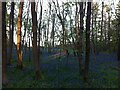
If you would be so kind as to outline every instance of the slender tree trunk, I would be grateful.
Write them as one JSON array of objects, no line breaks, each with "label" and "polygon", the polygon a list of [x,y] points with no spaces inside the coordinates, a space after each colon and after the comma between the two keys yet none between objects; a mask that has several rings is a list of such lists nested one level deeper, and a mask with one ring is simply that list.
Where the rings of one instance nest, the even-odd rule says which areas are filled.
[{"label": "slender tree trunk", "polygon": [[8,54],[10,54],[10,55],[7,56],[7,65],[10,65],[11,63],[10,57],[11,57],[11,33],[12,35],[11,30],[12,32],[11,23],[11,13],[10,11],[9,20],[9,39],[6,41],[8,41],[7,44],[8,50]]},{"label": "slender tree trunk", "polygon": [[18,59],[17,66],[19,69],[23,69],[22,55],[21,44],[21,32],[22,22],[22,18],[23,6],[24,2],[23,1],[25,0],[21,0],[19,10],[18,17],[18,21],[17,26],[18,24],[17,28],[18,26],[17,35],[17,49]]},{"label": "slender tree trunk", "polygon": [[64,20],[65,18],[63,14],[63,19],[61,15],[62,14],[57,14],[58,17],[62,26],[62,31],[63,29],[62,34],[62,44],[64,49],[65,47],[65,51],[68,52],[68,50],[66,48],[66,39],[65,26]]},{"label": "slender tree trunk", "polygon": [[78,30],[77,26],[78,20],[77,22],[78,18],[78,14],[77,16],[78,8],[77,3],[76,1],[76,6],[75,19],[75,28],[76,38],[75,36],[77,42],[78,37],[77,32],[77,28]]},{"label": "slender tree trunk", "polygon": [[[14,34],[13,36],[14,28],[14,2],[11,2],[11,7],[10,20],[10,37],[9,41],[10,39],[9,44],[9,50],[8,61],[8,65],[11,65],[12,54],[13,42],[13,38]],[[11,28],[11,26],[12,26],[12,27]]]},{"label": "slender tree trunk", "polygon": [[78,56],[76,55],[78,55],[78,51],[76,46],[78,46],[77,43],[76,43],[78,39],[77,30],[78,29],[77,26],[78,14],[77,16],[78,8],[77,3],[78,5],[77,1],[75,4],[76,8],[75,13],[75,29],[74,29],[76,34],[75,37],[75,42],[74,46],[75,50],[74,55]]},{"label": "slender tree trunk", "polygon": [[[2,22],[1,20],[2,24],[2,30],[1,28],[2,32],[2,84],[5,85],[8,83],[6,72],[7,72],[7,66],[6,68],[7,61],[6,63],[7,59],[7,55],[6,57],[7,53],[7,49],[6,42],[6,2],[2,2],[2,4],[0,4],[1,6],[0,10],[2,7],[2,13],[1,11],[2,15]],[[0,3],[1,3],[1,2],[0,1]]]},{"label": "slender tree trunk", "polygon": [[102,41],[103,35],[103,12],[104,6],[104,2],[102,2],[102,15],[101,28],[101,32],[100,41]]},{"label": "slender tree trunk", "polygon": [[54,48],[54,36],[55,32],[54,31],[55,19],[55,14],[53,14],[53,20],[52,25],[53,23],[52,28],[52,45]]},{"label": "slender tree trunk", "polygon": [[80,4],[80,28],[78,28],[78,36],[77,34],[78,38],[78,42],[79,46],[78,50],[79,48],[78,53],[78,57],[79,65],[79,69],[80,71],[78,72],[82,73],[84,69],[82,62],[82,41],[83,35],[84,25],[83,27],[84,19],[83,21],[84,15],[83,2],[80,2],[79,6]]},{"label": "slender tree trunk", "polygon": [[30,55],[31,57],[30,50],[30,35],[29,37],[29,57],[28,55],[29,59],[29,63],[31,60]]},{"label": "slender tree trunk", "polygon": [[27,19],[25,19],[24,25],[25,29],[24,27],[24,33],[22,43],[22,50],[23,50],[25,43],[24,45],[25,41],[25,38],[27,30],[25,30],[29,27],[27,27],[29,15],[29,11],[30,3],[29,3],[27,11]]},{"label": "slender tree trunk", "polygon": [[[118,28],[118,48],[117,57],[120,62],[120,30]],[[120,23],[120,16],[119,18],[119,25]],[[119,27],[120,29],[120,26]]]},{"label": "slender tree trunk", "polygon": [[118,47],[118,59],[120,62],[120,37],[119,35]]},{"label": "slender tree trunk", "polygon": [[38,39],[39,37],[38,46],[38,55],[39,53],[38,58],[39,60],[40,58],[39,59],[40,55],[40,37],[43,35],[40,34],[41,32],[41,28],[42,16],[42,5],[40,4],[41,9],[40,10],[40,21],[38,31],[39,29],[39,33]]},{"label": "slender tree trunk", "polygon": [[[0,54],[1,52],[0,57],[0,62],[2,62],[2,14],[0,17],[0,43],[1,41],[0,50]],[[2,11],[2,2],[0,2],[0,13],[3,14]],[[0,74],[0,77],[2,77],[2,74]],[[0,67],[2,67],[3,68],[1,64]],[[1,82],[0,84],[2,84]]]},{"label": "slender tree trunk", "polygon": [[108,12],[108,47],[110,47],[110,12]]},{"label": "slender tree trunk", "polygon": [[104,31],[105,37],[105,46],[107,41],[106,30],[106,13],[105,15],[104,26],[105,33]]},{"label": "slender tree trunk", "polygon": [[97,31],[97,27],[96,23],[97,25],[96,17],[97,19],[97,14],[95,14],[95,24],[94,22],[95,26],[95,31],[96,29],[95,34],[95,38],[94,36],[95,40],[95,53],[97,53],[97,33],[98,29]]},{"label": "slender tree trunk", "polygon": [[48,52],[51,53],[51,48],[50,50],[51,45],[49,43],[49,38],[48,40],[49,36],[48,38],[49,32],[49,25],[51,12],[51,3],[49,3],[49,14],[48,19],[48,23],[47,36],[47,40]]},{"label": "slender tree trunk", "polygon": [[66,39],[65,36],[66,38],[65,27],[64,23],[65,25],[64,20],[65,22],[64,18],[65,20],[64,13],[64,5],[61,7],[63,7],[63,11],[62,15],[63,19],[61,19],[62,23],[63,36],[63,46],[66,45]]},{"label": "slender tree trunk", "polygon": [[72,26],[73,22],[71,18],[71,15],[70,17],[70,28],[72,40],[72,43],[71,44],[73,48],[73,52],[74,56],[76,56],[75,47],[74,49],[75,41],[73,35],[73,30]]},{"label": "slender tree trunk", "polygon": [[88,2],[87,11],[86,25],[86,52],[85,65],[84,76],[84,80],[87,81],[88,81],[88,73],[89,69],[90,55],[90,29],[91,15],[91,2]]},{"label": "slender tree trunk", "polygon": [[99,48],[98,41],[99,43],[98,36],[99,38],[98,34],[100,25],[100,21],[97,21],[98,26],[96,28],[96,53],[99,54],[100,50],[99,52]]},{"label": "slender tree trunk", "polygon": [[41,78],[40,74],[41,76],[40,72],[40,68],[39,63],[38,54],[37,41],[37,12],[35,10],[35,2],[31,2],[31,7],[32,21],[32,25],[33,39],[33,56],[35,57],[33,57],[35,68],[35,78],[37,79]]},{"label": "slender tree trunk", "polygon": [[[96,24],[96,21],[94,21],[94,18],[96,19],[96,17],[94,17],[94,10],[92,10],[92,35],[91,36],[92,38],[91,38],[91,47],[93,51],[93,54],[94,54],[94,59],[96,61],[96,55],[95,54],[96,54],[96,48],[95,48],[95,37],[94,36],[95,34],[94,33],[95,31],[94,31],[94,25],[96,26],[95,24]],[[94,24],[95,23],[95,24]],[[95,28],[96,28],[96,27]]]}]

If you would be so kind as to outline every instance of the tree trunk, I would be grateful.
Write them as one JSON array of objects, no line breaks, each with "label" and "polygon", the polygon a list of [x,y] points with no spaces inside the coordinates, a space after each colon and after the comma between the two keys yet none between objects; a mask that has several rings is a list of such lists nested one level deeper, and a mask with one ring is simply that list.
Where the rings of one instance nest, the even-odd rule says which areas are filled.
[{"label": "tree trunk", "polygon": [[[11,65],[12,54],[13,42],[13,38],[14,34],[13,36],[14,28],[14,2],[11,2],[11,7],[10,20],[10,33],[9,46],[9,50],[8,61],[8,65]],[[11,28],[11,26],[12,26],[12,27]]]},{"label": "tree trunk", "polygon": [[84,19],[83,21],[84,15],[83,2],[80,2],[79,6],[80,4],[80,28],[78,28],[78,34],[77,32],[78,36],[77,34],[78,38],[78,41],[77,41],[79,45],[78,50],[79,48],[78,52],[78,56],[79,66],[79,73],[82,73],[84,68],[82,62],[82,43],[83,33],[84,25],[83,27]]},{"label": "tree trunk", "polygon": [[[95,62],[96,60],[96,55],[95,57],[96,52],[95,43],[95,39],[94,34],[95,36],[94,26],[94,24],[96,29],[96,14],[94,17],[94,7],[92,10],[92,28],[91,41],[91,47],[92,49],[91,50],[93,51],[94,57]],[[95,18],[95,22],[94,20]]]},{"label": "tree trunk", "polygon": [[42,16],[42,5],[39,6],[41,7],[40,14],[40,21],[38,31],[39,29],[39,34],[38,39],[39,37],[38,44],[38,55],[39,53],[38,58],[39,60],[40,58],[39,59],[40,55],[40,36],[42,36],[41,33],[41,28]]},{"label": "tree trunk", "polygon": [[103,12],[104,6],[104,2],[102,2],[102,15],[101,28],[101,32],[100,41],[102,41],[103,35]]},{"label": "tree trunk", "polygon": [[31,7],[32,21],[32,25],[33,39],[33,56],[35,57],[33,57],[35,68],[35,78],[37,79],[41,78],[40,74],[40,70],[39,63],[38,54],[37,41],[37,14],[35,10],[35,2],[31,2]]},{"label": "tree trunk", "polygon": [[89,68],[90,56],[90,29],[91,15],[91,2],[88,2],[87,11],[86,25],[86,52],[85,65],[84,76],[84,80],[87,81],[88,81],[88,72]]},{"label": "tree trunk", "polygon": [[[2,83],[3,85],[7,85],[8,82],[6,72],[7,72],[6,68],[7,70],[6,64],[7,64],[6,60],[7,62],[7,55],[6,57],[7,53],[6,38],[6,2],[2,2],[2,4],[0,4],[2,7],[0,9],[2,8],[2,22],[1,20],[2,24],[2,30],[1,28],[2,32]],[[0,3],[1,3],[1,2],[0,1]]]},{"label": "tree trunk", "polygon": [[95,14],[95,31],[96,29],[95,34],[95,52],[97,55],[97,35],[98,29],[96,23],[97,25],[96,17],[97,19],[97,14]]},{"label": "tree trunk", "polygon": [[118,59],[120,62],[120,37],[119,35],[118,47]]},{"label": "tree trunk", "polygon": [[110,12],[108,12],[108,49],[110,46]]},{"label": "tree trunk", "polygon": [[63,17],[61,20],[62,27],[63,33],[63,46],[66,45],[66,36],[65,29],[65,25],[63,24],[65,24],[64,20],[65,22],[64,18],[65,20],[64,11],[64,5],[62,6],[63,8],[63,12],[61,17]]},{"label": "tree trunk", "polygon": [[73,35],[73,27],[72,29],[73,22],[71,18],[71,15],[70,18],[70,28],[72,40],[72,43],[71,44],[73,48],[73,55],[76,56],[75,47],[74,49],[75,41]]},{"label": "tree trunk", "polygon": [[[2,16],[2,14],[0,17],[0,41],[2,45]],[[1,44],[0,46],[0,54],[1,52],[0,57],[0,62],[2,62],[2,46]],[[0,13],[3,14],[2,11],[2,2],[0,2]],[[0,77],[2,77],[2,74],[0,74]],[[2,67],[3,68],[1,64],[0,67]],[[2,84],[1,82],[0,84]]]},{"label": "tree trunk", "polygon": [[54,31],[55,19],[55,14],[53,14],[53,18],[52,27],[52,45],[54,48],[54,38],[55,32]]},{"label": "tree trunk", "polygon": [[47,36],[47,42],[48,52],[51,53],[51,48],[50,50],[51,45],[49,43],[48,37],[49,39],[48,34],[49,36],[49,25],[51,12],[51,3],[49,3],[49,14],[48,19],[48,23]]},{"label": "tree trunk", "polygon": [[31,57],[30,52],[30,35],[29,37],[29,54],[28,59],[29,57],[29,63],[31,60],[30,55]]},{"label": "tree trunk", "polygon": [[76,38],[75,36],[76,42],[78,38],[77,31],[78,27],[77,29],[78,18],[78,14],[77,16],[78,8],[77,3],[76,1],[76,5],[75,18],[75,28]]},{"label": "tree trunk", "polygon": [[105,40],[105,47],[106,45],[107,40],[106,29],[106,13],[105,15],[104,26],[104,31],[105,29],[104,33],[105,35],[104,34]]},{"label": "tree trunk", "polygon": [[[117,57],[120,62],[120,29],[119,31],[120,26],[119,25],[118,31],[118,48]],[[120,16],[119,18],[119,23],[120,25]]]},{"label": "tree trunk", "polygon": [[18,20],[17,27],[18,27],[17,34],[17,49],[18,59],[17,66],[19,69],[23,69],[22,55],[21,44],[21,32],[22,22],[22,18],[23,6],[24,2],[23,1],[25,0],[21,0],[19,10],[18,16]]},{"label": "tree trunk", "polygon": [[[29,11],[30,3],[29,3],[27,11],[27,19],[25,19],[24,26],[24,33],[22,43],[22,48],[21,46],[22,51],[24,47],[25,49],[24,45],[25,46],[24,42],[25,44],[25,38],[27,30],[25,30],[29,27],[27,27],[29,15]],[[25,52],[26,52],[26,51],[25,50]]]}]

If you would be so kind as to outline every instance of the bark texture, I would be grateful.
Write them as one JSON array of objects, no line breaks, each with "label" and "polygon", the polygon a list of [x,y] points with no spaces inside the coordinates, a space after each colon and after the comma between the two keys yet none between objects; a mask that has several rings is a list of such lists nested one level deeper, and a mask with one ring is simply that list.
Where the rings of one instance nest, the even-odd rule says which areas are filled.
[{"label": "bark texture", "polygon": [[18,27],[17,34],[17,49],[18,59],[17,66],[19,69],[23,69],[22,55],[21,44],[21,34],[22,20],[23,6],[24,2],[23,1],[25,0],[21,0],[19,9],[18,18],[17,29]]}]

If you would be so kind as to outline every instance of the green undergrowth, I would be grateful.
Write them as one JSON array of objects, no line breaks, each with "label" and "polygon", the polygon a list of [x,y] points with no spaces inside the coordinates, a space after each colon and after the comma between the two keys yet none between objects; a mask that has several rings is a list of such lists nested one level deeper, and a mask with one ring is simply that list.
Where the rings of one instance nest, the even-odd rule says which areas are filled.
[{"label": "green undergrowth", "polygon": [[[70,68],[66,66],[58,68],[56,68],[56,71],[50,73],[53,73],[49,75],[47,72],[48,72],[48,69],[46,68],[43,69],[42,72],[41,76],[42,78],[38,80],[35,80],[34,75],[34,70],[32,62],[30,62],[26,60],[25,62],[24,60],[24,69],[22,70],[20,70],[15,67],[9,67],[7,70],[7,72],[9,83],[7,86],[3,87],[3,88],[7,87],[5,88],[53,88],[57,87],[68,88],[117,88],[120,81],[118,70],[111,68],[112,64],[112,62],[107,63],[110,66],[105,67],[106,65],[106,63],[105,63],[101,63],[98,67],[98,70],[96,71],[90,71],[89,74],[89,85],[88,83],[84,83],[82,75],[80,75],[78,71],[74,72]],[[14,61],[12,62],[15,66],[16,63],[16,60],[12,60]],[[59,77],[63,77],[62,79]]]}]

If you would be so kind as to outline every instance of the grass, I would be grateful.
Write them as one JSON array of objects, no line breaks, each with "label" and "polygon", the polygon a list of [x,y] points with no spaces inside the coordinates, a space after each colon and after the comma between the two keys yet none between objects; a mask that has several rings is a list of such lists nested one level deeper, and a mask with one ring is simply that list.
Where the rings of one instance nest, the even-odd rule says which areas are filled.
[{"label": "grass", "polygon": [[[110,62],[102,60],[102,62],[101,64],[98,60],[96,63],[94,61],[90,61],[92,62],[90,66],[91,68],[89,74],[89,80],[90,84],[85,83],[83,82],[83,78],[79,73],[78,69],[76,68],[77,64],[78,64],[76,60],[73,60],[77,58],[73,58],[69,57],[71,64],[66,65],[66,58],[64,57],[60,63],[60,61],[56,59],[57,60],[50,61],[50,59],[44,58],[47,56],[42,56],[42,65],[50,65],[46,67],[42,67],[42,79],[38,80],[35,80],[34,77],[34,70],[32,62],[27,61],[29,60],[24,60],[24,68],[23,70],[19,70],[15,67],[12,67],[8,68],[7,73],[9,82],[8,86],[2,87],[5,88],[55,88],[59,87],[68,88],[117,88],[118,86],[118,82],[120,82],[120,80],[118,77],[118,70],[111,68],[112,65],[113,67],[115,63]],[[13,60],[12,64],[16,65],[16,60]],[[58,65],[58,67],[56,67],[51,63],[54,63]],[[105,57],[101,58],[104,59],[104,58]],[[51,62],[46,62],[49,61]],[[91,60],[93,60],[92,58]]]},{"label": "grass", "polygon": [[[55,87],[54,84],[54,83],[57,83],[57,81],[55,82],[55,76],[50,76],[42,74],[44,75],[44,79],[40,80],[37,81],[32,78],[33,74],[34,73],[28,70],[29,71],[22,71],[18,70],[15,68],[13,68],[13,70],[12,68],[10,72],[9,70],[8,76],[9,74],[9,78],[8,78],[10,81],[9,85],[6,87],[13,88],[28,88],[26,87],[33,88],[51,88]],[[87,86],[86,84],[85,87],[86,87],[99,88],[109,87],[116,88],[118,87],[118,82],[117,84],[118,79],[117,75],[114,73],[118,73],[114,70],[102,70],[100,71],[106,75],[102,76],[98,74],[100,73],[95,72],[91,72],[90,75],[90,80],[91,84]],[[59,84],[58,86],[66,88],[70,87],[72,88],[79,87],[83,87],[85,86],[81,86],[81,84],[80,83],[72,82],[74,83],[69,83],[69,81],[76,80],[81,81],[79,82],[83,82],[82,79],[82,77],[78,78],[80,77],[77,75],[73,76],[66,77],[62,80],[59,79]],[[102,78],[93,78],[97,76],[99,77],[99,76]]]}]

